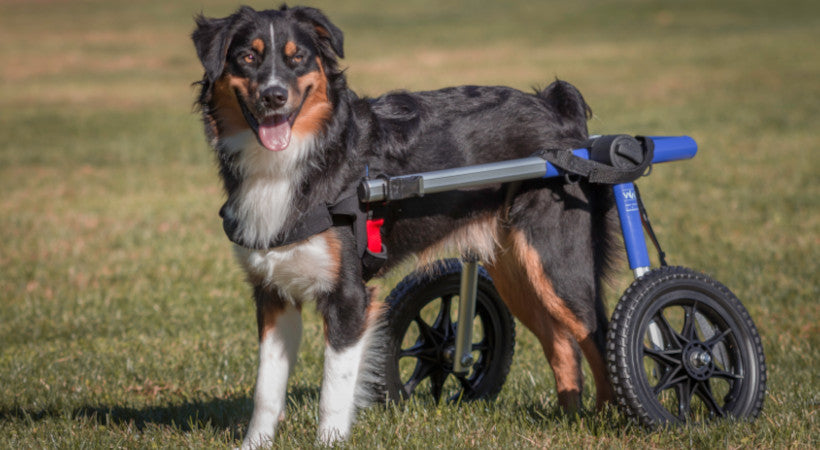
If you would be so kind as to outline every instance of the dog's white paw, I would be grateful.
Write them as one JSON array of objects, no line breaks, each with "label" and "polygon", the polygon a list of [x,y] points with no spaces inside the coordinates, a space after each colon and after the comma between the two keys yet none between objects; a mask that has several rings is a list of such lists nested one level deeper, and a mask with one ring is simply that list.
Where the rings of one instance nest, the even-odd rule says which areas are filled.
[{"label": "dog's white paw", "polygon": [[319,442],[323,445],[328,446],[332,446],[337,443],[347,440],[349,433],[349,426],[347,430],[343,430],[339,428],[333,427],[320,427],[317,438]]},{"label": "dog's white paw", "polygon": [[252,450],[256,449],[269,447],[272,443],[274,439],[274,433],[249,432],[245,437],[239,450]]},{"label": "dog's white paw", "polygon": [[284,419],[284,413],[276,414],[260,409],[254,410],[254,415],[252,419],[247,433],[240,448],[242,450],[248,450],[261,448],[265,448],[271,445],[275,437],[275,431],[277,424]]}]

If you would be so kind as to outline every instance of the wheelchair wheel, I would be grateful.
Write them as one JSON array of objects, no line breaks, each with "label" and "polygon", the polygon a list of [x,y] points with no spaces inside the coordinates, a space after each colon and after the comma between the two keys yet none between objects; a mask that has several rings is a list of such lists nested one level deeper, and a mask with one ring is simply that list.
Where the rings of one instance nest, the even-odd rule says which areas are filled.
[{"label": "wheelchair wheel", "polygon": [[721,417],[754,418],[760,413],[766,390],[766,369],[761,341],[755,326],[743,305],[726,287],[707,276],[682,267],[664,267],[648,273],[634,282],[624,294],[615,309],[607,337],[608,369],[621,411],[644,426],[653,427],[669,424],[705,421]]},{"label": "wheelchair wheel", "polygon": [[435,262],[432,266],[410,274],[395,287],[386,300],[389,307],[387,315],[389,337],[386,373],[387,394],[391,401],[399,401],[427,391],[437,403],[443,397],[451,401],[493,398],[500,392],[511,365],[515,341],[514,323],[511,315],[497,293],[489,276],[483,268],[479,268],[476,308],[473,329],[472,357],[475,362],[466,374],[453,374],[453,360],[457,322],[455,322],[460,287],[461,263],[454,258]]}]

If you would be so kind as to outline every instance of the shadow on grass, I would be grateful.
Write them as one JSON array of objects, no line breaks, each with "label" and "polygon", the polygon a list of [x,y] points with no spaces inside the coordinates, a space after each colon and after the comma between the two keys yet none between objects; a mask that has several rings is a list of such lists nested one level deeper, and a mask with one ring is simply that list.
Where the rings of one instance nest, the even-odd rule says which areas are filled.
[{"label": "shadow on grass", "polygon": [[[206,428],[225,432],[233,439],[241,439],[253,410],[253,399],[245,396],[223,398],[215,398],[208,400],[197,400],[153,406],[135,407],[112,405],[96,405],[82,406],[72,409],[56,407],[37,410],[20,407],[0,409],[0,422],[9,421],[39,422],[45,420],[59,418],[74,420],[90,420],[106,426],[132,427],[140,431],[150,426],[166,426],[183,433]],[[288,391],[288,403],[299,406],[314,401],[318,398],[318,388],[294,388]]]},{"label": "shadow on grass", "polygon": [[615,405],[609,405],[604,410],[586,409],[572,413],[567,413],[559,407],[553,407],[545,406],[539,403],[519,404],[514,408],[520,416],[526,418],[528,422],[547,427],[558,424],[586,430],[592,434],[598,434],[605,431],[625,430],[633,427],[634,425],[617,412]]}]

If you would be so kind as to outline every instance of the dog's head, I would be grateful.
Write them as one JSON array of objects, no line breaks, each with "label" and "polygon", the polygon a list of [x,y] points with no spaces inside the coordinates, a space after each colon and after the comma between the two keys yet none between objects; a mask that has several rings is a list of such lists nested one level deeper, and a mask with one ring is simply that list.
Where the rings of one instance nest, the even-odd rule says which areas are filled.
[{"label": "dog's head", "polygon": [[282,6],[280,10],[257,11],[244,6],[231,16],[215,19],[200,16],[196,18],[197,27],[192,36],[200,61],[205,70],[199,104],[205,112],[208,131],[213,139],[219,140],[251,129],[261,145],[272,151],[285,150],[289,145],[292,133],[298,135],[315,134],[326,124],[333,112],[332,83],[342,77],[337,67],[336,57],[343,57],[343,33],[317,9],[304,7],[289,8]]}]

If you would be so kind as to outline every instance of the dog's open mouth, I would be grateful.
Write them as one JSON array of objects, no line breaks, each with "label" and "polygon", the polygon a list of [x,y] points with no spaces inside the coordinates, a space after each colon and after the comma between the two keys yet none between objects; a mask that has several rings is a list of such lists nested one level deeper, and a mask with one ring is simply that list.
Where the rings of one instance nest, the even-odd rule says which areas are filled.
[{"label": "dog's open mouth", "polygon": [[270,151],[276,152],[285,150],[289,145],[291,138],[291,129],[305,102],[310,92],[311,88],[309,86],[296,110],[288,114],[277,114],[269,115],[259,121],[250,110],[238,91],[236,93],[243,114],[247,122],[255,133],[260,144]]},{"label": "dog's open mouth", "polygon": [[257,136],[260,143],[266,148],[271,151],[281,151],[286,149],[290,143],[292,122],[291,117],[295,117],[295,113],[289,116],[275,115],[267,118],[257,125]]}]

